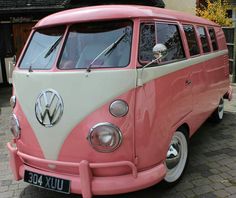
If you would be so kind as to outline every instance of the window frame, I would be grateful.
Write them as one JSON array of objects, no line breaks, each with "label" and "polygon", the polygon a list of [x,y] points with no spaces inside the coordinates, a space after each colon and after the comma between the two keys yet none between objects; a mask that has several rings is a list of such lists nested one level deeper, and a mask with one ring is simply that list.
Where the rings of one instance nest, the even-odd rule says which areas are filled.
[{"label": "window frame", "polygon": [[154,25],[154,30],[155,44],[157,44],[156,28],[156,24],[155,26],[156,22],[153,20],[154,21],[149,20],[151,21],[140,21],[139,26],[139,35],[138,39],[139,38],[138,45],[137,49],[138,47],[138,55],[137,60],[138,58],[138,63],[139,63],[141,67],[150,62],[151,61],[141,61],[140,58],[140,47],[139,49],[141,42],[141,26],[142,24],[149,25]]},{"label": "window frame", "polygon": [[[210,42],[212,47],[212,51],[214,52],[219,51],[219,46],[216,34],[215,28],[211,26],[208,26],[207,29],[209,36],[211,42]],[[213,45],[213,41],[210,34],[210,29],[213,30],[214,35],[215,39],[215,41],[217,49],[214,49]]]},{"label": "window frame", "polygon": [[65,48],[67,43],[67,39],[69,38],[70,33],[70,29],[75,25],[81,24],[84,23],[84,24],[89,23],[98,22],[96,23],[113,22],[122,22],[127,21],[125,22],[130,22],[132,30],[132,33],[130,47],[130,55],[128,64],[126,66],[118,67],[93,67],[90,69],[114,69],[127,68],[131,65],[132,59],[132,55],[134,39],[135,33],[134,35],[135,29],[135,24],[133,20],[131,19],[119,19],[117,20],[106,20],[101,22],[101,21],[82,22],[72,23],[74,24],[69,24],[67,27],[67,29],[64,36],[65,37],[63,40],[63,44],[61,47],[57,60],[56,65],[56,69],[60,71],[70,71],[74,70],[76,71],[85,70],[88,68],[75,68],[63,69],[59,67],[63,54]]},{"label": "window frame", "polygon": [[[202,54],[207,54],[212,52],[211,44],[209,40],[209,37],[207,29],[205,26],[206,25],[197,25],[196,28],[199,38],[200,42],[201,50]],[[203,28],[205,33],[207,42],[209,49],[209,51],[205,52],[204,53],[203,44],[201,38],[200,31],[199,33],[198,28]]]},{"label": "window frame", "polygon": [[62,48],[64,44],[64,40],[67,34],[68,26],[66,25],[54,25],[56,26],[42,27],[36,28],[32,30],[30,34],[27,42],[22,52],[22,53],[19,58],[19,63],[17,64],[17,68],[23,71],[25,70],[29,70],[29,68],[22,68],[21,65],[22,62],[30,45],[33,38],[36,32],[42,30],[53,28],[63,27],[65,28],[63,33],[62,36],[61,42],[63,42],[60,45],[54,61],[50,68],[44,69],[37,68],[32,70],[41,71],[49,71],[53,69],[55,64],[57,65],[58,59],[59,55],[60,56]]},{"label": "window frame", "polygon": [[[193,24],[188,23],[184,23],[182,24],[184,35],[185,35],[186,43],[188,47],[188,50],[187,48],[189,55],[190,58],[196,57],[201,55],[201,47],[199,41],[199,39],[201,43],[201,40],[198,36],[197,29],[196,31],[196,26]],[[184,28],[184,26],[192,26],[193,28],[196,41],[196,42],[199,52],[198,54],[192,55],[190,53],[189,44],[188,46],[188,41]]]},{"label": "window frame", "polygon": [[184,34],[182,30],[182,26],[179,22],[175,21],[161,20],[144,20],[139,22],[139,34],[138,51],[138,55],[137,60],[138,58],[138,63],[141,64],[137,67],[141,68],[150,62],[150,61],[144,63],[140,62],[139,57],[139,50],[141,34],[140,33],[141,28],[141,24],[146,23],[153,23],[155,26],[155,42],[157,45],[157,26],[158,22],[160,24],[175,25],[177,28],[177,30],[179,33],[180,40],[182,47],[184,57],[180,59],[177,59],[163,62],[159,63],[154,63],[147,67],[155,67],[162,66],[168,64],[185,60],[187,60],[186,50],[184,44]]},{"label": "window frame", "polygon": [[[159,23],[170,25],[175,25],[177,28],[177,30],[179,34],[180,40],[182,47],[184,57],[180,59],[178,59],[162,62],[157,65],[160,66],[171,63],[182,61],[187,59],[186,53],[184,45],[184,40],[182,32],[180,23],[176,22],[166,21],[158,21],[155,23],[156,31],[157,29],[156,23],[157,25],[157,23],[161,24]],[[158,38],[156,38],[156,42],[158,42],[157,39]],[[157,37],[157,32],[156,33],[156,37]]]}]

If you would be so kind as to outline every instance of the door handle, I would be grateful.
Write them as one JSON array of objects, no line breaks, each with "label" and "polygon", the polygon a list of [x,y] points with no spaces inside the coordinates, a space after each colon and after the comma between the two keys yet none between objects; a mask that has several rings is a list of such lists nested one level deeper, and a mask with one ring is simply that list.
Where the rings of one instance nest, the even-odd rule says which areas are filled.
[{"label": "door handle", "polygon": [[191,85],[192,83],[192,81],[188,79],[185,81],[186,86],[187,85]]}]

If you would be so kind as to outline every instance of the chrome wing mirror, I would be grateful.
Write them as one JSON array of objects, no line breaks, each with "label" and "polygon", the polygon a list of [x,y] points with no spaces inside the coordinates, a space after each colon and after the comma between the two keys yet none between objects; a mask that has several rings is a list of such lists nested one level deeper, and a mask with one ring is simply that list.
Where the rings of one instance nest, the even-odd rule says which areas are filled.
[{"label": "chrome wing mirror", "polygon": [[156,57],[155,61],[161,60],[160,59],[165,57],[167,54],[167,47],[163,44],[156,44],[153,48],[153,52],[155,59]]},{"label": "chrome wing mirror", "polygon": [[167,48],[164,44],[158,43],[160,44],[156,44],[153,48],[153,54],[155,58],[155,59],[150,62],[144,66],[143,66],[140,76],[138,78],[137,84],[138,86],[142,86],[143,85],[143,81],[142,76],[143,78],[143,72],[145,68],[146,68],[155,62],[161,62],[161,59],[165,58],[167,56],[168,52]]}]

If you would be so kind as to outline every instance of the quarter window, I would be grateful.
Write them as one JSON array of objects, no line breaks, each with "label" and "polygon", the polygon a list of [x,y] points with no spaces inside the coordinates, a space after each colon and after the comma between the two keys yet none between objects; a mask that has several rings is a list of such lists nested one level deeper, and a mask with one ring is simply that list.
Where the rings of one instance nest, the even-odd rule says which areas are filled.
[{"label": "quarter window", "polygon": [[204,54],[205,53],[210,52],[210,49],[207,37],[205,28],[203,27],[198,27],[198,31],[200,36],[201,41]]},{"label": "quarter window", "polygon": [[190,55],[191,56],[192,56],[196,55],[200,53],[199,50],[199,49],[196,37],[195,31],[193,26],[191,25],[185,25],[183,26],[187,41],[189,49]]},{"label": "quarter window", "polygon": [[164,44],[167,48],[167,56],[161,60],[161,62],[172,61],[183,59],[185,56],[183,48],[182,42],[179,31],[178,26],[173,24],[157,23],[157,33],[156,31],[157,37],[157,43],[159,43]]},{"label": "quarter window", "polygon": [[211,39],[212,45],[214,51],[218,50],[218,46],[215,33],[215,30],[212,28],[207,29],[209,30],[209,34]]}]

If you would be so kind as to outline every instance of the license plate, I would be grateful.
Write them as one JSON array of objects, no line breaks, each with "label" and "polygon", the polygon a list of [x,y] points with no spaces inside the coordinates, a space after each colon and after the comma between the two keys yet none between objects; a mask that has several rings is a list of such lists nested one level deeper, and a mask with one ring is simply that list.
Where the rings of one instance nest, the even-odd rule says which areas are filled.
[{"label": "license plate", "polygon": [[29,171],[26,170],[24,176],[24,181],[30,184],[43,188],[59,192],[67,194],[71,193],[70,192],[70,181],[68,180],[63,179],[49,176],[36,173]]}]

